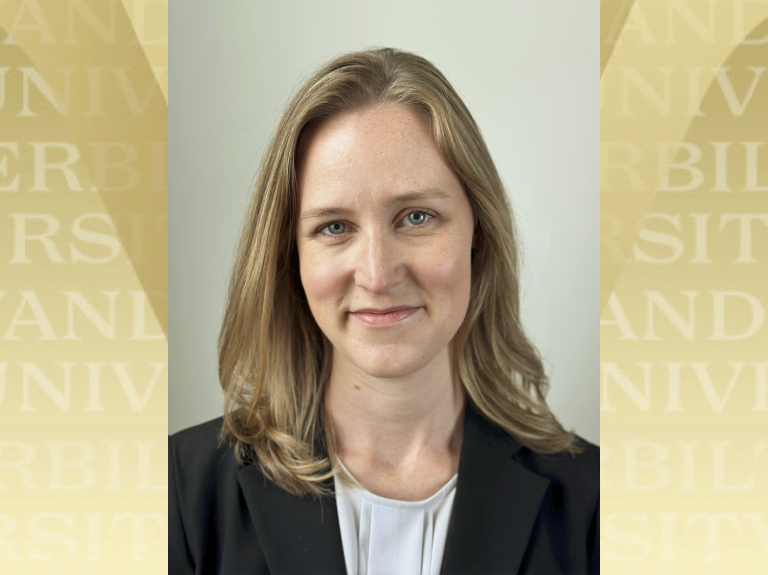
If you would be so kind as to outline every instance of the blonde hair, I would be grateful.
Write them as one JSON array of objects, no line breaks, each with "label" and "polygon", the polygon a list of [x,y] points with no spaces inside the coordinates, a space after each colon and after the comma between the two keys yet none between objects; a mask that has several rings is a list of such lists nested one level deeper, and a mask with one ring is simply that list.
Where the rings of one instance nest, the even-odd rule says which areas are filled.
[{"label": "blonde hair", "polygon": [[330,374],[332,347],[313,318],[302,289],[295,243],[297,208],[296,146],[304,127],[342,112],[390,102],[418,110],[428,119],[438,148],[465,188],[477,222],[469,309],[454,339],[456,370],[470,400],[483,415],[524,446],[542,453],[579,452],[573,433],[565,432],[543,400],[548,384],[540,357],[520,326],[518,260],[513,222],[507,196],[481,134],[468,109],[443,75],[428,61],[412,53],[386,48],[343,54],[320,69],[298,91],[283,114],[265,154],[239,244],[219,344],[219,374],[226,400],[222,438],[233,443],[240,463],[255,462],[269,479],[293,494],[324,495],[336,464],[322,414],[323,391]]}]

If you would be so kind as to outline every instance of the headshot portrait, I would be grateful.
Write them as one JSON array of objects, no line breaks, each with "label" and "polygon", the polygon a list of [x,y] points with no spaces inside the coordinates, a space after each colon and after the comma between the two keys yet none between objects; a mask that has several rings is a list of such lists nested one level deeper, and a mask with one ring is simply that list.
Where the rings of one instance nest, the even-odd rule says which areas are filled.
[{"label": "headshot portrait", "polygon": [[599,158],[599,4],[484,2],[467,4],[327,2],[170,3],[169,218],[169,573],[488,574],[599,574]]}]

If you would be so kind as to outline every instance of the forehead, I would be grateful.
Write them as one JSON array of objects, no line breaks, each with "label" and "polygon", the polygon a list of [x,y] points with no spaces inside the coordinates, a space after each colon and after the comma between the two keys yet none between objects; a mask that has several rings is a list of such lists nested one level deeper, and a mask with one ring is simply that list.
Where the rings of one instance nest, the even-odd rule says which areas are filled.
[{"label": "forehead", "polygon": [[305,131],[299,143],[296,161],[301,208],[318,203],[375,200],[415,189],[438,189],[448,193],[463,193],[458,179],[444,160],[432,138],[429,122],[416,111],[402,106],[388,104],[380,107],[340,113],[326,121]]}]

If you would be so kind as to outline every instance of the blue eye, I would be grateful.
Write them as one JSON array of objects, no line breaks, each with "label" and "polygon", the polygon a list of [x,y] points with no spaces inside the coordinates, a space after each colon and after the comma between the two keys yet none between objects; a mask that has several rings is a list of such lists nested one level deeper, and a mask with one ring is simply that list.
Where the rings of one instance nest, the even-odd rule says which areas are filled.
[{"label": "blue eye", "polygon": [[415,211],[408,214],[407,218],[408,222],[414,225],[419,225],[424,223],[433,217],[429,214],[425,212],[419,211]]},{"label": "blue eye", "polygon": [[333,222],[324,227],[331,235],[337,235],[342,234],[345,230],[345,224],[342,222]]}]

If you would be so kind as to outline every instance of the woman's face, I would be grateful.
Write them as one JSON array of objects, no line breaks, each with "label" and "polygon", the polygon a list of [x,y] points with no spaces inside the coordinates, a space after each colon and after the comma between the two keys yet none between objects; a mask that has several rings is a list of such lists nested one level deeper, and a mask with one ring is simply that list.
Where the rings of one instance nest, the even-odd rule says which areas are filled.
[{"label": "woman's face", "polygon": [[304,132],[297,153],[299,208],[297,236],[301,280],[314,318],[334,347],[335,360],[347,361],[373,377],[403,377],[420,370],[445,351],[465,317],[470,293],[471,258],[474,224],[471,206],[459,180],[443,160],[431,136],[427,122],[414,111],[394,104],[342,113]]}]

